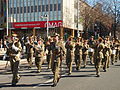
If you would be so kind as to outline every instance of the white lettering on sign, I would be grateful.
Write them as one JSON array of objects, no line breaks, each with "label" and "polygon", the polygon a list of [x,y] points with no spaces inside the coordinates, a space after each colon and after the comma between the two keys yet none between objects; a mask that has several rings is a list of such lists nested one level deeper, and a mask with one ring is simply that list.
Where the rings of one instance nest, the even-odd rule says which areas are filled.
[{"label": "white lettering on sign", "polygon": [[[48,26],[50,28],[61,27],[62,26],[62,22],[57,22],[59,23],[55,22],[51,22],[53,23],[49,23]],[[47,21],[44,26],[47,27]]]}]

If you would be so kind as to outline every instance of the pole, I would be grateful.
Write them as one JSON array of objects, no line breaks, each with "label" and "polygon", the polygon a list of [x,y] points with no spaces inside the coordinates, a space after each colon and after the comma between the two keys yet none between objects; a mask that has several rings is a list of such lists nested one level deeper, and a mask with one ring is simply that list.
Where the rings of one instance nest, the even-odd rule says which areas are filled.
[{"label": "pole", "polygon": [[6,18],[7,24],[7,37],[9,35],[8,32],[9,34],[8,29],[9,29],[8,24],[8,0],[6,0],[6,7],[7,11],[6,9],[7,13],[7,20]]},{"label": "pole", "polygon": [[47,36],[48,38],[49,28],[49,16],[47,14]]},{"label": "pole", "polygon": [[79,0],[77,0],[77,36],[79,37],[80,36],[79,31],[79,26],[78,28],[79,24]]}]

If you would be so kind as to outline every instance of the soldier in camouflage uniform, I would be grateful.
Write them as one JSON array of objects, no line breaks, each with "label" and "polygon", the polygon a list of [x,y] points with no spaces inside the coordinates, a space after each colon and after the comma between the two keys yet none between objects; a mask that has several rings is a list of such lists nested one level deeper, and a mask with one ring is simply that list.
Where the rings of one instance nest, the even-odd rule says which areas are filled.
[{"label": "soldier in camouflage uniform", "polygon": [[109,55],[110,50],[107,40],[105,38],[104,43],[103,54],[103,58],[104,56],[102,63],[103,61],[103,69],[105,73],[107,71],[107,67],[109,63],[109,59],[110,53]]},{"label": "soldier in camouflage uniform", "polygon": [[72,71],[72,65],[74,57],[74,46],[73,37],[71,35],[68,39],[68,40],[65,45],[66,51],[66,63],[69,70],[68,73],[70,75]]},{"label": "soldier in camouflage uniform", "polygon": [[94,51],[93,47],[95,43],[93,35],[89,41],[88,40],[89,48],[88,50],[90,61],[91,64],[94,64],[93,58],[94,56]]},{"label": "soldier in camouflage uniform", "polygon": [[115,56],[116,52],[115,47],[115,39],[113,39],[110,46],[111,48],[111,64],[114,65],[115,61]]},{"label": "soldier in camouflage uniform", "polygon": [[58,36],[60,35],[56,34],[53,36],[53,43],[51,44],[52,52],[52,71],[54,75],[53,81],[53,85],[51,86],[56,86],[59,81],[60,77],[60,69],[61,61],[60,56],[61,58],[61,52],[65,51],[63,50],[61,45],[59,44],[59,40]]},{"label": "soldier in camouflage uniform", "polygon": [[8,52],[7,50],[9,58],[11,67],[12,75],[13,73],[12,85],[15,86],[16,84],[16,82],[17,84],[20,78],[19,73],[18,75],[19,65],[20,59],[21,49],[22,51],[21,43],[20,43],[18,38],[16,37],[14,37],[12,43],[11,41],[8,45]]},{"label": "soldier in camouflage uniform", "polygon": [[27,53],[27,59],[29,66],[29,68],[31,68],[33,63],[32,60],[33,62],[33,55],[34,51],[33,48],[34,46],[33,37],[29,37],[29,41],[26,43]]},{"label": "soldier in camouflage uniform", "polygon": [[103,50],[104,46],[102,38],[99,38],[97,43],[95,44],[94,49],[95,50],[94,53],[94,60],[96,72],[97,77],[101,76],[100,75],[100,68],[103,57]]},{"label": "soldier in camouflage uniform", "polygon": [[34,47],[35,51],[35,64],[37,67],[37,72],[39,73],[41,71],[41,67],[44,61],[43,57],[44,55],[44,45],[41,38],[38,38],[37,40],[37,44],[36,42]]},{"label": "soldier in camouflage uniform", "polygon": [[109,37],[106,37],[105,40],[107,45],[108,51],[108,57],[107,68],[109,68],[111,55],[112,51],[111,53],[111,48],[110,47],[111,43]]},{"label": "soldier in camouflage uniform", "polygon": [[75,44],[75,52],[74,50],[75,57],[76,69],[77,70],[79,70],[81,66],[82,60],[82,48],[83,46],[82,39],[83,38],[79,37],[78,36],[77,41]]},{"label": "soldier in camouflage uniform", "polygon": [[119,46],[120,48],[119,40],[117,38],[115,41],[116,46],[115,44],[116,53],[115,58],[115,62],[117,62],[119,58]]},{"label": "soldier in camouflage uniform", "polygon": [[51,36],[46,43],[46,47],[45,45],[46,49],[45,51],[46,51],[48,66],[48,69],[51,69],[52,56],[52,52],[51,45],[53,41],[53,38]]},{"label": "soldier in camouflage uniform", "polygon": [[82,51],[82,55],[83,63],[84,64],[83,68],[85,68],[87,63],[88,51],[89,45],[87,44],[87,40],[84,40]]}]

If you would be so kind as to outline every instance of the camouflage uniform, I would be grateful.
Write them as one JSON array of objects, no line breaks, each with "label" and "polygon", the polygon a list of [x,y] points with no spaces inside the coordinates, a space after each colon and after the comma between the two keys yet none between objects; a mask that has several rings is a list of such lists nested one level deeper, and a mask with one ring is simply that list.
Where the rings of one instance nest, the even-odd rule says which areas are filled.
[{"label": "camouflage uniform", "polygon": [[27,58],[28,64],[31,66],[29,66],[31,69],[33,62],[32,64],[33,58],[34,48],[33,50],[34,44],[31,36],[29,39],[29,41],[30,42],[26,43],[27,53]]},{"label": "camouflage uniform", "polygon": [[114,42],[110,45],[111,49],[111,64],[114,65],[115,61],[115,56],[116,52],[115,47],[115,42],[113,41]]},{"label": "camouflage uniform", "polygon": [[[69,72],[67,73],[71,74],[72,70],[72,65],[74,57],[74,42],[71,40],[70,40],[66,42],[65,47],[67,49],[66,52],[66,63],[69,70]],[[70,39],[71,39],[71,38],[70,37]]]},{"label": "camouflage uniform", "polygon": [[51,40],[50,38],[48,42],[47,40],[46,46],[46,50],[47,54],[46,52],[47,57],[48,67],[48,69],[51,69],[52,57],[52,50],[51,46],[52,42],[52,37]]},{"label": "camouflage uniform", "polygon": [[10,58],[9,57],[11,68],[11,70],[13,75],[12,84],[13,86],[16,85],[16,82],[17,84],[20,78],[19,73],[18,75],[19,65],[20,57],[20,53],[22,49],[20,42],[17,40],[17,43],[15,40],[14,42],[9,44],[8,53],[8,54]]},{"label": "camouflage uniform", "polygon": [[77,70],[79,70],[81,66],[82,60],[82,49],[83,45],[82,42],[78,41],[75,43],[75,52],[74,50],[75,57],[76,69]]},{"label": "camouflage uniform", "polygon": [[109,49],[110,51],[108,44],[106,43],[104,44],[103,53],[103,58],[104,56],[103,61],[103,70],[106,72],[109,61]]},{"label": "camouflage uniform", "polygon": [[83,46],[82,53],[82,57],[84,66],[83,66],[85,69],[87,62],[88,51],[89,45],[87,43],[87,41],[85,39]]},{"label": "camouflage uniform", "polygon": [[36,65],[38,70],[36,71],[40,72],[41,71],[41,67],[44,61],[43,57],[44,55],[44,44],[41,42],[39,45],[39,40],[37,45],[35,45],[34,49],[35,47],[35,65]]},{"label": "camouflage uniform", "polygon": [[94,51],[93,47],[95,43],[94,40],[89,40],[88,45],[89,43],[89,49],[88,50],[90,61],[91,64],[94,64],[93,58],[94,56]]},{"label": "camouflage uniform", "polygon": [[120,46],[117,40],[116,42],[115,49],[116,49],[115,62],[117,62],[119,58],[119,48]]},{"label": "camouflage uniform", "polygon": [[[53,86],[56,86],[60,78],[60,72],[61,58],[61,52],[65,51],[63,50],[61,44],[60,46],[59,41],[54,40],[54,41],[51,46],[52,50],[52,71],[54,75],[53,84]],[[54,38],[57,37],[56,35]]]},{"label": "camouflage uniform", "polygon": [[101,76],[100,75],[100,68],[103,57],[103,52],[104,44],[102,43],[102,39],[99,39],[99,43],[96,43],[94,49],[95,50],[94,53],[94,60],[96,72],[97,77]]}]

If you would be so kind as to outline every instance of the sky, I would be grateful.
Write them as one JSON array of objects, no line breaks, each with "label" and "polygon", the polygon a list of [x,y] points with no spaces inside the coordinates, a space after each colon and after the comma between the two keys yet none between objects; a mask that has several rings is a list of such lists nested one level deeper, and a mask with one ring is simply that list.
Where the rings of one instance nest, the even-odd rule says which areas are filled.
[{"label": "sky", "polygon": [[[90,5],[94,5],[97,1],[104,1],[104,0],[84,0],[87,1]],[[116,0],[109,0],[109,1],[116,1]],[[120,4],[120,0],[117,0],[119,3]],[[106,0],[105,0],[106,1]]]}]

